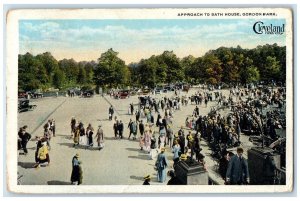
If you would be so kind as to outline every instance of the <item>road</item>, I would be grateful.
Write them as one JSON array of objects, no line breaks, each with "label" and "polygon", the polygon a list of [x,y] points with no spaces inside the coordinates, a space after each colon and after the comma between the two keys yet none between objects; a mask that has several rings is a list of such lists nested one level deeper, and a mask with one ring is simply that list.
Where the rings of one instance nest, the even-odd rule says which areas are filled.
[{"label": "road", "polygon": [[[98,95],[91,98],[69,97],[52,97],[35,100],[32,100],[32,104],[36,104],[37,108],[31,111],[20,113],[18,117],[18,126],[28,125],[28,130],[32,135],[32,139],[28,144],[29,152],[26,156],[21,154],[18,157],[18,171],[20,175],[23,175],[21,183],[24,185],[69,185],[72,167],[71,162],[73,156],[77,153],[79,153],[83,169],[83,185],[123,185],[132,184],[139,185],[143,183],[143,177],[148,174],[152,176],[151,185],[158,185],[163,184],[156,181],[156,172],[154,169],[155,160],[150,160],[146,152],[140,150],[138,141],[128,140],[129,129],[126,128],[130,118],[135,119],[135,116],[128,115],[128,108],[130,103],[138,104],[138,100],[137,96],[133,96],[127,99],[117,100],[107,96],[104,98]],[[105,138],[105,147],[100,152],[96,147],[87,150],[83,147],[77,149],[73,148],[73,141],[70,137],[70,121],[72,116],[83,122],[85,129],[90,122],[96,131],[100,123],[103,127]],[[38,168],[39,169],[32,168],[34,162],[34,154],[36,147],[35,136],[42,136],[44,122],[53,118],[56,122],[56,137],[51,138],[50,166]],[[119,140],[114,139],[113,128],[113,121],[108,121],[108,109],[111,103],[117,110],[118,118],[124,122],[125,129],[124,133],[125,139]],[[184,125],[186,117],[191,115],[195,105],[188,104],[188,106],[183,106],[181,110],[175,112],[173,122],[173,127],[174,133],[178,131],[181,125]],[[201,143],[210,176],[221,184],[223,183],[222,179],[215,173],[217,165],[210,156],[210,151],[204,140]],[[208,107],[200,106],[200,115],[206,115],[210,110],[211,106],[215,106],[216,102],[209,102]],[[241,135],[242,145],[246,150],[253,145],[249,141],[247,136]],[[167,147],[166,154],[168,159],[169,165],[168,169],[171,169],[173,163],[171,150]],[[175,96],[173,91],[166,94],[151,95],[158,98]],[[187,95],[193,95],[196,89],[191,89]],[[222,111],[223,114],[229,111]],[[223,91],[224,95],[228,91]]]}]

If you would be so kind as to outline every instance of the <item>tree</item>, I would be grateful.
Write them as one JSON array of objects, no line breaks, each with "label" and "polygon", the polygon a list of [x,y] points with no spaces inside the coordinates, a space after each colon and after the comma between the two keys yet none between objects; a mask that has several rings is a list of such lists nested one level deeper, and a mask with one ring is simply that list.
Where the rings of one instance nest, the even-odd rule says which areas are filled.
[{"label": "tree", "polygon": [[259,71],[258,71],[257,67],[252,66],[246,69],[246,75],[247,75],[246,79],[246,83],[250,83],[259,81],[260,77]]},{"label": "tree", "polygon": [[45,52],[45,53],[37,55],[36,58],[38,60],[41,62],[46,70],[46,74],[47,72],[49,82],[51,83],[54,73],[57,69],[58,67],[58,63],[56,59],[52,56],[50,52]]},{"label": "tree", "polygon": [[34,56],[29,53],[24,54],[26,55],[19,55],[18,58],[18,88],[26,91],[38,89],[42,87],[42,83],[39,79],[41,75],[40,76],[39,71],[42,71],[43,67],[42,63],[35,58]]},{"label": "tree", "polygon": [[262,70],[263,75],[264,73],[264,80],[269,81],[273,80],[277,80],[279,76],[280,70],[279,60],[278,62],[276,59],[276,57],[274,57],[268,56],[263,66],[265,67]]},{"label": "tree", "polygon": [[64,73],[66,77],[67,82],[70,84],[71,84],[75,85],[77,81],[79,70],[78,63],[73,59],[63,59],[58,62],[59,66]]},{"label": "tree", "polygon": [[191,55],[188,56],[183,58],[180,62],[180,64],[184,72],[185,80],[189,82],[192,82],[190,81],[195,80],[195,72],[196,72],[194,68],[193,69],[193,65],[195,61],[195,57],[194,57]]},{"label": "tree", "polygon": [[205,77],[206,81],[210,84],[216,84],[221,82],[222,74],[221,62],[215,55],[211,54],[206,54],[203,58],[203,63],[205,71]]},{"label": "tree", "polygon": [[182,81],[184,77],[184,73],[180,64],[180,60],[179,59],[173,52],[174,51],[164,51],[162,55],[161,56],[163,63],[165,63],[167,67],[167,73],[166,82],[168,83],[172,83],[178,81]]},{"label": "tree", "polygon": [[110,87],[116,87],[120,85],[124,85],[126,81],[128,73],[127,68],[126,70],[125,62],[119,58],[118,57],[118,52],[113,51],[112,47],[109,50],[104,53],[101,54],[101,56],[98,60],[98,65],[94,71],[94,79],[95,83],[99,86],[104,86],[108,85]]},{"label": "tree", "polygon": [[79,67],[79,71],[77,79],[77,83],[81,85],[84,85],[86,82],[86,72],[84,68],[85,67]]},{"label": "tree", "polygon": [[86,74],[86,81],[88,84],[92,84],[93,83],[94,69],[96,68],[97,64],[93,61],[89,62],[87,62],[84,66],[84,67]]},{"label": "tree", "polygon": [[141,78],[140,80],[140,84],[144,85],[142,86],[147,86],[153,88],[154,88],[157,83],[156,82],[156,69],[158,66],[158,64],[155,59],[155,56],[152,56],[152,57],[146,60],[142,60],[140,61],[139,72]]},{"label": "tree", "polygon": [[58,89],[61,89],[63,86],[65,82],[65,75],[62,70],[58,68],[54,73],[53,78],[53,86]]}]

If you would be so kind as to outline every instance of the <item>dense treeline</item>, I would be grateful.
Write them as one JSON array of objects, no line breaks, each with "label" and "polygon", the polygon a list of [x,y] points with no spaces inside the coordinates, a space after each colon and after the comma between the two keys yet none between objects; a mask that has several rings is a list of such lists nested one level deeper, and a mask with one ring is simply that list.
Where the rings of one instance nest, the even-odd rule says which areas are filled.
[{"label": "dense treeline", "polygon": [[70,87],[79,86],[88,86],[93,87],[97,86],[106,87],[143,86],[153,87],[159,84],[183,81],[195,84],[200,83],[216,84],[221,83],[248,83],[260,81],[270,82],[272,81],[281,82],[285,82],[286,70],[286,48],[276,45],[278,44],[268,45],[258,46],[252,49],[242,49],[241,47],[231,48],[221,47],[215,50],[211,50],[201,57],[196,58],[190,55],[181,59],[176,56],[172,51],[166,51],[159,55],[154,55],[147,59],[143,59],[137,63],[132,63],[127,66],[123,60],[118,57],[118,53],[110,49],[101,55],[97,62],[93,61],[87,62],[77,62],[72,59],[65,59],[58,61],[48,52],[34,56],[29,53],[23,55],[19,55],[18,59],[19,71],[19,89],[26,90],[40,89],[45,90],[51,88],[65,89]]}]

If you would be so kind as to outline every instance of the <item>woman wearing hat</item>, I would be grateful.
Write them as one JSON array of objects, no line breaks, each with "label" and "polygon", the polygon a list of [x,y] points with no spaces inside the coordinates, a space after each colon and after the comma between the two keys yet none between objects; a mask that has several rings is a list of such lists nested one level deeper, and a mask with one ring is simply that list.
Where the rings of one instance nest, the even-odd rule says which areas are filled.
[{"label": "woman wearing hat", "polygon": [[73,139],[74,143],[73,147],[80,145],[79,144],[80,130],[79,126],[78,128],[77,126],[74,133],[74,135]]},{"label": "woman wearing hat", "polygon": [[152,137],[151,138],[151,142],[150,149],[151,147],[150,155],[150,159],[153,160],[154,159],[156,155],[156,150],[155,152],[156,148],[156,139],[154,133],[153,135],[151,131]]},{"label": "woman wearing hat", "polygon": [[42,141],[41,139],[41,146],[42,147],[38,148],[36,160],[36,164],[34,166],[35,168],[39,168],[41,163],[42,164],[43,164],[47,162],[49,166],[50,162],[49,151],[49,149],[47,145],[47,141],[43,139]]},{"label": "woman wearing hat", "polygon": [[81,166],[81,162],[79,160],[79,155],[78,153],[73,157],[72,162],[72,168],[71,181],[73,185],[76,181],[78,186],[79,185],[82,184],[83,174]]},{"label": "woman wearing hat", "polygon": [[165,152],[165,148],[163,146],[161,149],[161,153],[159,154],[157,159],[156,164],[155,163],[158,172],[157,177],[158,181],[162,183],[166,180],[166,168],[168,165],[166,157],[164,153]]},{"label": "woman wearing hat", "polygon": [[98,144],[98,147],[100,151],[103,147],[104,140],[104,136],[103,131],[101,127],[103,126],[101,125],[97,126],[99,127],[97,131],[97,133],[95,137]]},{"label": "woman wearing hat", "polygon": [[93,147],[93,139],[94,129],[90,123],[86,129],[87,144],[88,147]]},{"label": "woman wearing hat", "polygon": [[148,175],[144,177],[144,181],[143,185],[150,185],[150,183],[149,183],[151,179],[151,177],[152,176]]},{"label": "woman wearing hat", "polygon": [[150,152],[151,138],[150,128],[147,126],[145,129],[144,138],[145,149],[149,154]]},{"label": "woman wearing hat", "polygon": [[180,149],[181,151],[180,144],[179,146],[177,139],[176,141],[175,139],[174,144],[172,151],[174,153],[173,158],[174,164],[176,164],[179,160],[179,155],[181,154],[180,151],[181,153]]}]

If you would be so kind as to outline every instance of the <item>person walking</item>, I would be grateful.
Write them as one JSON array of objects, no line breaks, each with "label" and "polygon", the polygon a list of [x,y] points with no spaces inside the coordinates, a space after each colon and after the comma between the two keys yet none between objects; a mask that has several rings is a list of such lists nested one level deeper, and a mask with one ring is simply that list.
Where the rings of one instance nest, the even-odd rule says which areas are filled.
[{"label": "person walking", "polygon": [[239,185],[248,184],[249,182],[249,175],[248,164],[246,160],[242,155],[243,153],[243,149],[241,148],[237,148],[237,154],[232,157],[229,162],[226,174],[226,182],[232,185]]},{"label": "person walking", "polygon": [[99,124],[97,133],[95,137],[98,144],[99,151],[102,149],[104,144],[103,145],[104,141],[104,135],[102,127],[101,129],[102,125],[100,125]]},{"label": "person walking", "polygon": [[89,147],[93,147],[93,139],[94,129],[90,123],[86,129],[87,142],[87,146]]},{"label": "person walking", "polygon": [[123,139],[123,137],[124,125],[122,121],[120,119],[120,123],[118,125],[118,132],[121,139]]},{"label": "person walking", "polygon": [[116,140],[118,137],[118,125],[119,123],[117,119],[113,126],[115,138]]},{"label": "person walking", "polygon": [[41,142],[41,146],[38,150],[36,160],[36,165],[35,163],[34,168],[39,168],[41,164],[45,163],[47,162],[48,164],[46,165],[50,165],[49,149],[47,145],[47,140],[46,142],[45,140]]},{"label": "person walking", "polygon": [[145,127],[143,123],[143,120],[141,120],[139,124],[139,127],[140,135],[143,136],[145,129]]},{"label": "person walking", "polygon": [[151,138],[151,142],[150,149],[151,147],[150,155],[150,159],[153,160],[156,154],[155,155],[156,147],[156,139],[154,134],[152,134]]},{"label": "person walking", "polygon": [[75,129],[74,134],[73,140],[74,144],[73,147],[80,145],[79,144],[80,133],[80,129],[79,126]]},{"label": "person walking", "polygon": [[73,136],[74,132],[75,134],[76,126],[76,121],[75,117],[72,117],[71,120],[71,124],[70,122],[71,128],[71,136]]},{"label": "person walking", "polygon": [[145,129],[144,138],[145,149],[149,154],[150,152],[151,138],[150,128],[147,126]]},{"label": "person walking", "polygon": [[181,149],[179,144],[177,140],[175,140],[174,143],[174,145],[172,149],[173,155],[174,153],[173,158],[174,164],[176,164],[179,160],[179,158],[181,154]]},{"label": "person walking", "polygon": [[56,133],[55,120],[53,119],[51,119],[50,126],[50,131],[52,132],[53,136],[54,138]]},{"label": "person walking", "polygon": [[85,145],[87,145],[87,142],[85,134],[84,124],[81,122],[80,121],[78,126],[79,128],[80,137],[79,138],[80,144]]},{"label": "person walking", "polygon": [[132,126],[133,122],[131,118],[130,120],[127,127],[129,130],[129,135],[128,139],[130,139],[131,135],[132,133],[133,135],[133,129],[132,131],[133,127]]},{"label": "person walking", "polygon": [[21,147],[24,151],[24,155],[27,155],[28,154],[27,145],[28,141],[31,139],[31,135],[27,132],[26,133],[27,126],[23,126],[20,130],[19,129],[18,136],[20,140]]},{"label": "person walking", "polygon": [[113,117],[114,111],[112,104],[109,109],[109,120],[111,121]]},{"label": "person walking", "polygon": [[165,153],[165,147],[162,147],[161,149],[161,153],[158,155],[157,160],[155,166],[156,164],[157,173],[158,171],[157,176],[158,182],[162,182],[161,183],[165,182],[166,178],[166,169],[168,165],[166,157],[164,151]]},{"label": "person walking", "polygon": [[77,182],[77,186],[78,185],[82,184],[83,174],[82,168],[81,165],[81,161],[79,161],[79,155],[78,153],[73,157],[72,162],[72,169],[71,178],[71,182],[73,185],[76,181]]}]

